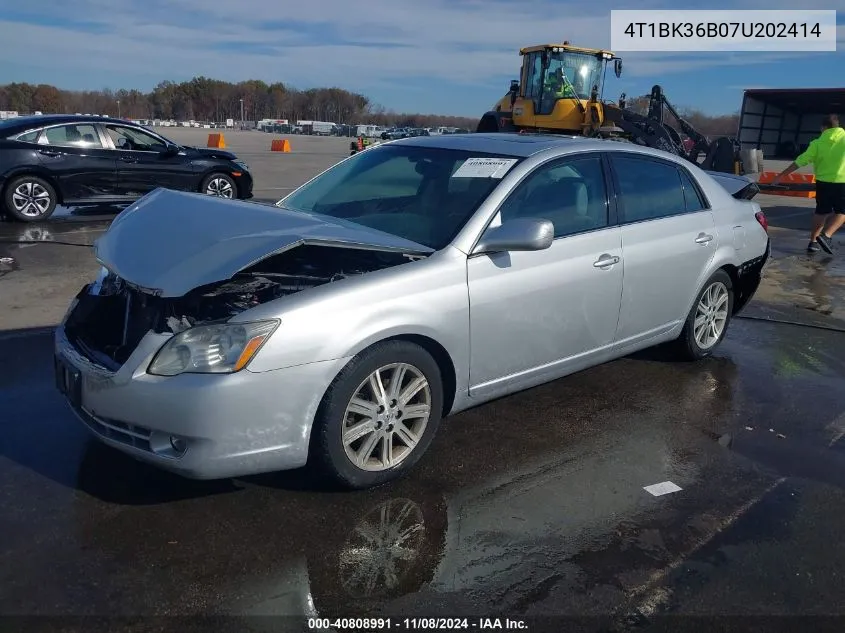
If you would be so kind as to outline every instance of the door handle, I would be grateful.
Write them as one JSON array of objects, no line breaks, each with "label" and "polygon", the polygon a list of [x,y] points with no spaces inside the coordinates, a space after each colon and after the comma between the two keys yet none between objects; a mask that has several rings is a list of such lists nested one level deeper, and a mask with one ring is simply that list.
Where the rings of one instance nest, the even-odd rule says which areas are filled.
[{"label": "door handle", "polygon": [[39,150],[39,153],[46,156],[53,157],[59,156],[60,153],[55,151],[47,150]]},{"label": "door handle", "polygon": [[695,240],[696,244],[705,245],[713,240],[713,236],[708,234],[701,233]]},{"label": "door handle", "polygon": [[122,156],[121,158],[120,156],[120,161],[128,163],[136,163],[139,161],[135,158],[126,156]]},{"label": "door handle", "polygon": [[617,264],[621,259],[617,256],[610,256],[606,254],[594,262],[593,266],[599,268],[605,268]]}]

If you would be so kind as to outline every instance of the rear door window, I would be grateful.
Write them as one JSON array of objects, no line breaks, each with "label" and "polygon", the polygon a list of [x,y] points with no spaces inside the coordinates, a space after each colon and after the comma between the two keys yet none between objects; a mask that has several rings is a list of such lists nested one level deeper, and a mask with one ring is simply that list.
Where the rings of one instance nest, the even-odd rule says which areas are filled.
[{"label": "rear door window", "polygon": [[44,142],[49,145],[64,147],[102,148],[102,144],[99,136],[94,126],[90,124],[69,124],[46,128],[44,135]]},{"label": "rear door window", "polygon": [[670,163],[655,159],[636,156],[625,156],[611,152],[610,156],[618,181],[625,222],[635,222],[660,219],[682,214],[687,212],[687,203],[679,169]]}]

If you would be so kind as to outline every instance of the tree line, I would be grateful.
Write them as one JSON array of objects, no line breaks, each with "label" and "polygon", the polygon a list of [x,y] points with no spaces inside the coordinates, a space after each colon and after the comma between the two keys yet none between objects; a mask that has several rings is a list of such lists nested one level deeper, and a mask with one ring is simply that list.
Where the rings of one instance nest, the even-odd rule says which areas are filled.
[{"label": "tree line", "polygon": [[135,89],[80,91],[63,90],[47,84],[12,83],[0,86],[0,109],[21,112],[99,114],[130,119],[160,119],[164,120],[222,122],[228,119],[251,121],[266,119],[311,120],[326,121],[342,124],[366,124],[423,127],[447,126],[474,129],[478,119],[474,118],[414,113],[396,113],[374,103],[366,96],[335,87],[299,90],[279,82],[269,84],[258,79],[233,83],[202,77],[196,77],[184,82],[161,81],[149,94]]},{"label": "tree line", "polygon": [[[197,121],[222,122],[228,119],[255,121],[263,119],[313,120],[350,124],[364,123],[387,126],[428,127],[446,126],[474,130],[482,113],[475,117],[466,117],[413,113],[396,113],[372,102],[368,97],[339,88],[319,88],[300,90],[279,82],[269,84],[258,79],[232,83],[199,76],[184,82],[161,81],[149,94],[135,89],[83,91],[63,90],[48,84],[13,83],[0,86],[0,109],[21,112],[101,114],[131,119],[193,120]],[[736,134],[739,115],[709,116],[697,110],[688,109],[679,113],[700,132],[711,137]],[[647,110],[648,97],[629,99],[628,107],[640,111]]]}]

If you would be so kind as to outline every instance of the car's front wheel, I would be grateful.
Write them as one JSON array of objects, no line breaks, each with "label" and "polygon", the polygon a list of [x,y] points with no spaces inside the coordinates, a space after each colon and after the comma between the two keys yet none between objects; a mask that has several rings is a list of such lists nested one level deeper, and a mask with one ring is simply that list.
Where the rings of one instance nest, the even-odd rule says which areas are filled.
[{"label": "car's front wheel", "polygon": [[57,198],[56,191],[50,183],[43,179],[33,175],[25,175],[12,179],[5,190],[4,199],[6,211],[17,220],[27,222],[43,221],[50,217],[53,213],[57,204]]},{"label": "car's front wheel", "polygon": [[212,173],[203,180],[201,187],[201,191],[207,195],[232,199],[237,198],[237,185],[232,177],[224,173]]},{"label": "car's front wheel", "polygon": [[403,341],[388,341],[368,348],[355,357],[340,373],[328,390],[319,408],[312,434],[313,456],[323,472],[344,487],[356,489],[372,487],[395,479],[412,469],[430,445],[442,417],[443,395],[441,373],[436,362],[429,353],[417,345]]},{"label": "car's front wheel", "polygon": [[729,275],[724,270],[719,270],[704,284],[688,316],[681,334],[676,342],[676,349],[681,357],[688,360],[696,360],[709,356],[722,341],[727,331],[733,311],[734,299],[733,283]]}]

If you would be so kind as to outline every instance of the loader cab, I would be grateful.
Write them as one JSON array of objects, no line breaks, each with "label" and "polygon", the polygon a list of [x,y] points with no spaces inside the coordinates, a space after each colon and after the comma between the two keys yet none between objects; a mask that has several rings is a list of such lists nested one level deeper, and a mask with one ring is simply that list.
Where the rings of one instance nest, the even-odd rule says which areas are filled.
[{"label": "loader cab", "polygon": [[571,134],[580,134],[596,120],[600,123],[602,119],[600,103],[607,64],[613,61],[613,71],[619,78],[622,68],[621,60],[610,51],[573,46],[567,41],[562,44],[546,44],[521,49],[522,63],[519,80],[513,80],[508,94],[494,106],[493,110],[483,115],[478,127],[478,132],[533,130],[541,130]]},{"label": "loader cab", "polygon": [[621,75],[621,60],[609,51],[576,47],[565,42],[561,45],[543,45],[521,49],[522,69],[518,86],[511,83],[510,100],[515,124],[519,127],[546,127],[563,131],[579,131],[584,115],[582,109],[593,98],[601,100],[606,65],[614,60],[614,71],[617,77]]},{"label": "loader cab", "polygon": [[[534,112],[539,115],[551,115],[558,98],[588,101],[594,92],[599,98],[602,93],[604,69],[606,65],[614,56],[606,51],[572,48],[566,45],[560,46],[548,46],[526,49],[523,55],[522,85],[524,86],[523,97],[534,102]],[[617,66],[621,74],[621,63]]]}]

